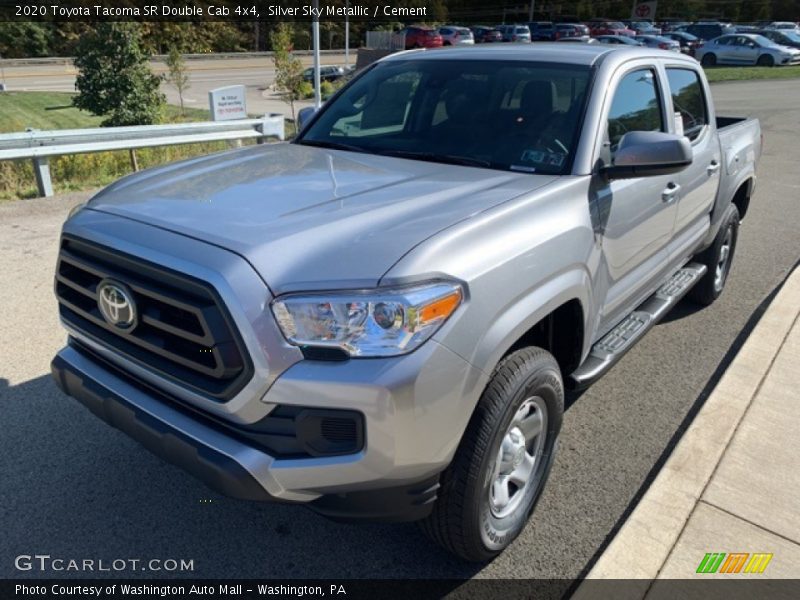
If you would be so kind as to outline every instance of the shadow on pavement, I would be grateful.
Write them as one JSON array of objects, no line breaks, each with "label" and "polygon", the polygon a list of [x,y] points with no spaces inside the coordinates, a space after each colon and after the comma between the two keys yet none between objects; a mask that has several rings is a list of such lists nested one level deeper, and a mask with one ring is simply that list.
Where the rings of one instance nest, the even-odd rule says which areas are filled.
[{"label": "shadow on pavement", "polygon": [[[586,577],[640,501],[670,456],[672,452],[718,383],[769,307],[775,297],[779,293],[789,276],[796,268],[800,268],[799,260],[787,272],[780,282],[756,307],[724,355],[704,387],[699,394],[661,454],[613,527],[577,577],[568,595],[575,591],[580,580]],[[689,301],[684,300],[673,309],[661,322],[674,321],[706,308]]]},{"label": "shadow on pavement", "polygon": [[[98,420],[75,401],[63,395],[47,375],[13,386],[0,378],[0,470],[3,480],[0,493],[3,534],[0,538],[0,577],[162,577],[167,576],[243,578],[469,578],[481,568],[460,561],[427,540],[413,524],[336,524],[298,506],[237,501],[215,494],[194,478],[155,457],[121,433]],[[194,560],[194,571],[181,573],[121,571],[116,573],[15,571],[13,557],[22,554],[49,554],[54,557],[103,559],[109,563],[116,558]]]}]

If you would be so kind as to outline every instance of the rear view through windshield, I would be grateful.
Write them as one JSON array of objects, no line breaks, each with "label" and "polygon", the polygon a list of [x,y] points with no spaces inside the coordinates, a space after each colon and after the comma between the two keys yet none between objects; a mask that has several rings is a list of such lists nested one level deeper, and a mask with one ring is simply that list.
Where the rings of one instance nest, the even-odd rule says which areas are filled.
[{"label": "rear view through windshield", "polygon": [[321,114],[298,139],[297,143],[415,159],[533,173],[564,174],[570,169],[590,75],[589,67],[513,61],[441,60],[409,60],[381,63],[356,80],[324,108]]}]

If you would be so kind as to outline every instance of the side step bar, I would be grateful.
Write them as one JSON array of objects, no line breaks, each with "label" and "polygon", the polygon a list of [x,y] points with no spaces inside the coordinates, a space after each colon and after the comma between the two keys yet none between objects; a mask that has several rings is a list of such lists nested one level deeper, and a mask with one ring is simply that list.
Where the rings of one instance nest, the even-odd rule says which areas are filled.
[{"label": "side step bar", "polygon": [[567,378],[566,385],[569,390],[582,390],[596,381],[616,364],[628,350],[634,346],[663,316],[669,312],[700,279],[707,270],[707,266],[697,263],[690,263],[678,271],[651,296],[594,345],[585,361]]}]

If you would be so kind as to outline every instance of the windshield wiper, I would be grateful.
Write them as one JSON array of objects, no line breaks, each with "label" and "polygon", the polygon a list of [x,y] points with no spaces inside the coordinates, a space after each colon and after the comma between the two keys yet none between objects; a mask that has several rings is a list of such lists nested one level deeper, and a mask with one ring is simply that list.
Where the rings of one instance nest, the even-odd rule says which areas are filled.
[{"label": "windshield wiper", "polygon": [[337,142],[326,141],[308,140],[303,139],[295,143],[301,145],[305,145],[323,148],[342,150],[363,153],[372,153],[369,149],[353,145]]},{"label": "windshield wiper", "polygon": [[457,165],[490,168],[492,166],[490,162],[485,160],[469,157],[455,155],[439,154],[429,152],[398,150],[376,150],[375,153],[382,155],[395,157]]}]

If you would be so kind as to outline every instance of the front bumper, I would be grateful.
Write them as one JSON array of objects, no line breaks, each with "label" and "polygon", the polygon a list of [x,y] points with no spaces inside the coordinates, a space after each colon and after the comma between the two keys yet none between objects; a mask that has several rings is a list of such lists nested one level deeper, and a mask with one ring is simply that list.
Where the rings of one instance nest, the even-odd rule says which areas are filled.
[{"label": "front bumper", "polygon": [[381,520],[414,520],[427,516],[436,497],[439,473],[450,463],[486,377],[482,373],[432,340],[421,349],[400,359],[355,360],[339,363],[301,361],[278,378],[263,400],[281,406],[298,405],[359,411],[364,417],[366,443],[361,451],[347,455],[281,459],[248,442],[230,434],[217,422],[140,384],[137,380],[111,368],[74,344],[61,350],[52,362],[52,374],[59,387],[102,419],[135,439],[156,455],[184,469],[222,494],[246,500],[300,502],[323,514],[336,518],[365,518]]}]

